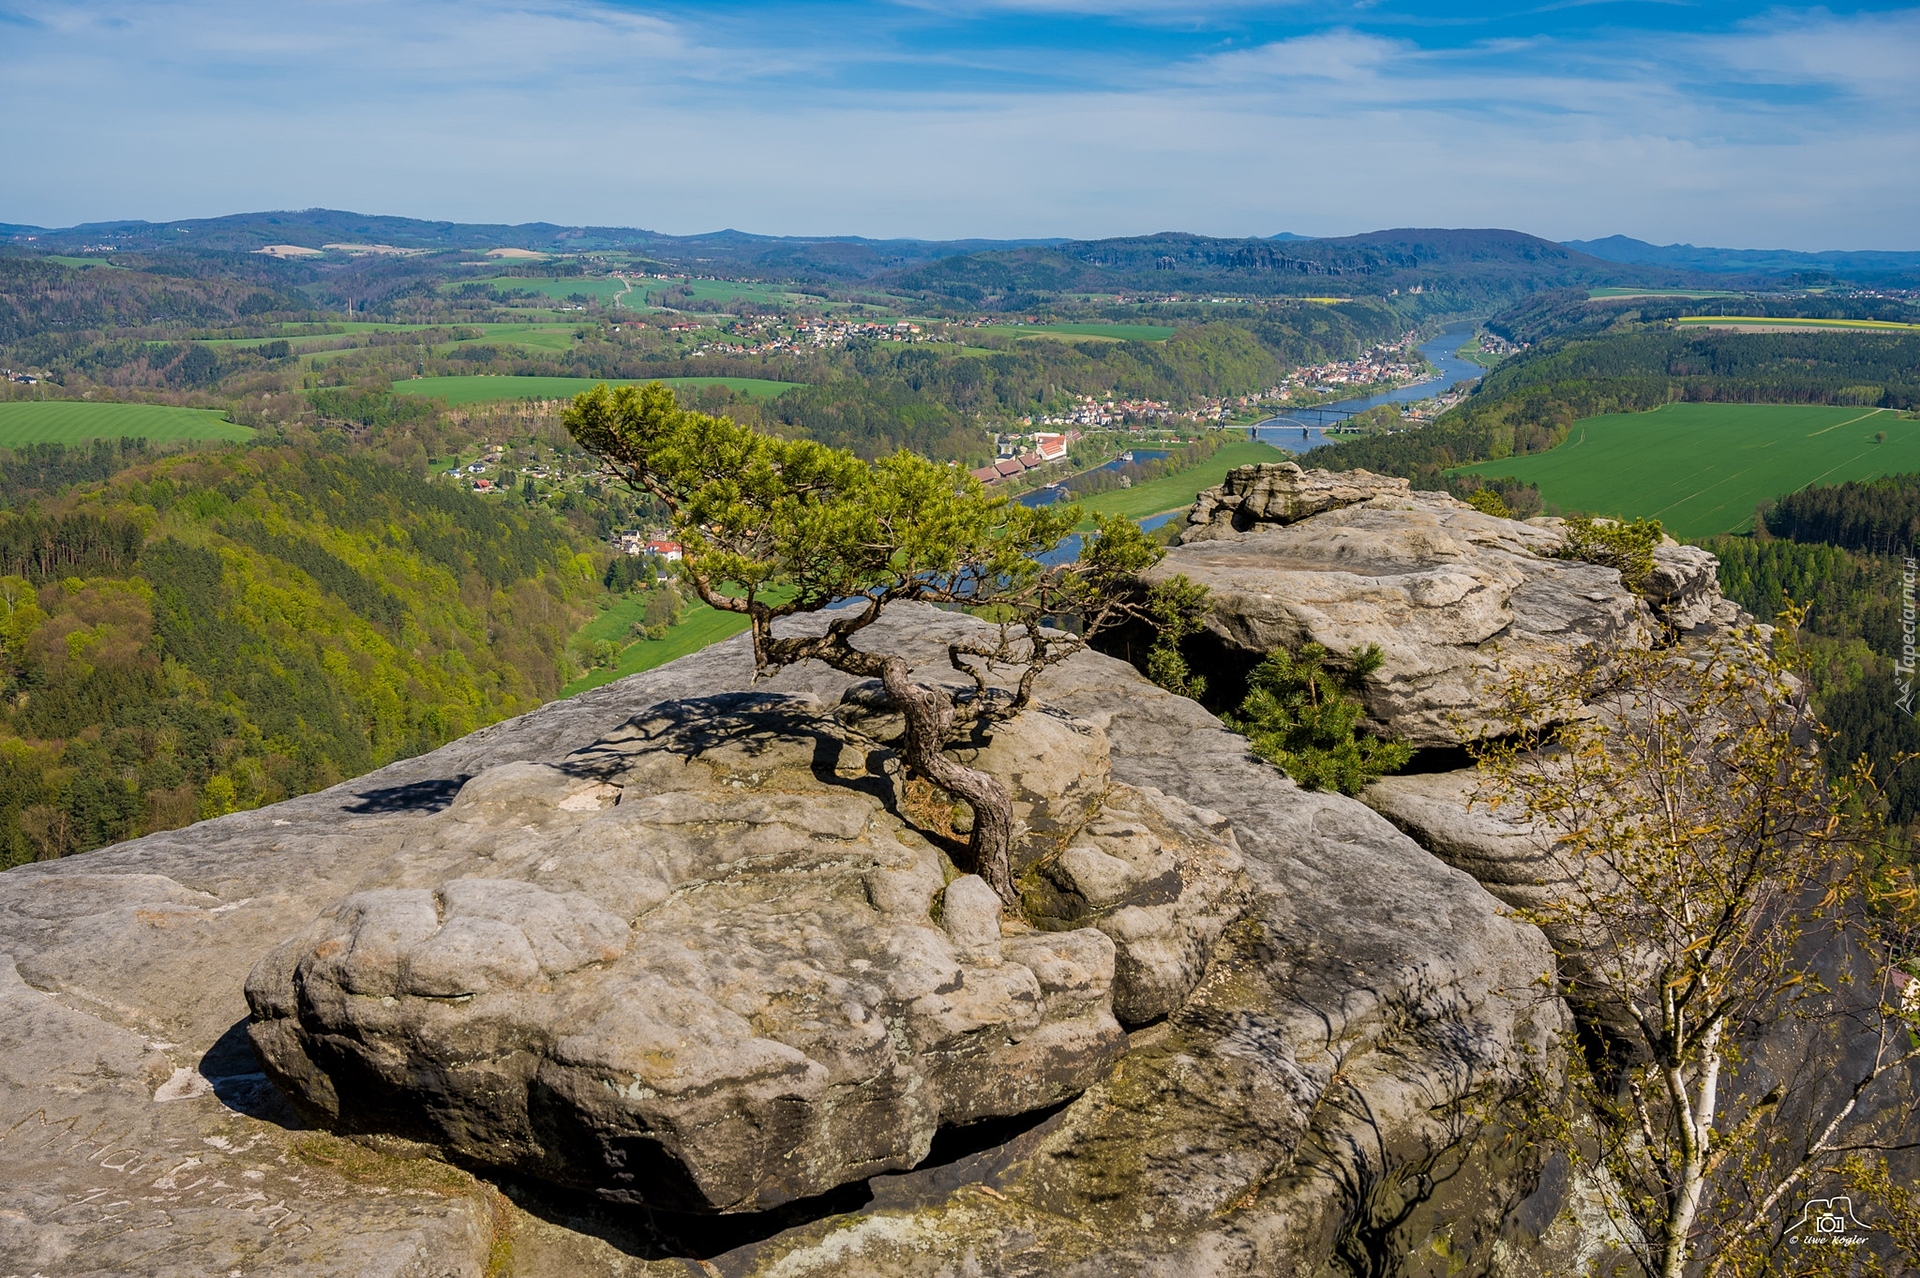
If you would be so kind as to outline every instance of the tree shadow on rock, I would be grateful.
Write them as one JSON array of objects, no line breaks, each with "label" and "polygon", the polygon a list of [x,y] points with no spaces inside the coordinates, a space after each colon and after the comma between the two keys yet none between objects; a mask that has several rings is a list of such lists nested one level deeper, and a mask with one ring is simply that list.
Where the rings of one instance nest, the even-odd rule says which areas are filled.
[{"label": "tree shadow on rock", "polygon": [[427,780],[403,785],[360,792],[355,796],[362,802],[344,808],[345,812],[355,815],[380,815],[410,812],[429,814],[441,811],[448,807],[471,777],[464,774],[456,777]]}]

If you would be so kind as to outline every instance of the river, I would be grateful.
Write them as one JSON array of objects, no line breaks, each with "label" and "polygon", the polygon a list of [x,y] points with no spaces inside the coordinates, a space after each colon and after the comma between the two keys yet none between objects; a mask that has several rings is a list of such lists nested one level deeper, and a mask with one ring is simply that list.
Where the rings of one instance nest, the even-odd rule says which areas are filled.
[{"label": "river", "polygon": [[[1480,366],[1459,358],[1454,353],[1472,334],[1476,326],[1471,322],[1449,326],[1438,336],[1420,345],[1419,350],[1439,371],[1437,376],[1426,381],[1366,396],[1317,406],[1322,409],[1361,411],[1383,404],[1402,403],[1434,396],[1463,381],[1477,380],[1484,371]],[[1331,416],[1303,408],[1275,416],[1246,429],[1251,437],[1291,452],[1300,452],[1341,439],[1340,435],[1327,436],[1319,421]]]},{"label": "river", "polygon": [[[1418,348],[1439,373],[1427,381],[1359,398],[1318,406],[1322,408],[1362,411],[1380,404],[1405,402],[1431,397],[1462,381],[1476,380],[1485,370],[1453,354],[1470,337],[1476,326],[1472,322],[1450,326]],[[1302,452],[1341,437],[1328,438],[1320,427],[1306,423],[1314,416],[1312,410],[1301,410],[1301,418],[1283,414],[1242,429],[1261,441],[1292,452]],[[1048,505],[1063,498],[1073,499],[1069,489],[1050,487],[1020,495],[1015,500],[1028,505]],[[1046,564],[1071,562],[1079,557],[1081,535],[1072,534],[1053,553],[1039,557]],[[1186,514],[1186,507],[1139,520],[1147,532]],[[1135,457],[1143,462],[1166,453],[1135,449]],[[1117,459],[1095,469],[1115,469],[1122,463]]]}]

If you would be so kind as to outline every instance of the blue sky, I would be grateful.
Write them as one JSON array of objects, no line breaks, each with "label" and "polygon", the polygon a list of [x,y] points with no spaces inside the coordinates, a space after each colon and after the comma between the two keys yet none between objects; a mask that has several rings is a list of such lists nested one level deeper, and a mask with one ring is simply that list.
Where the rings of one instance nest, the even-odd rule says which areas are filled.
[{"label": "blue sky", "polygon": [[1246,4],[1204,0],[1055,0],[693,4],[587,0],[0,1],[0,220],[55,225],[123,217],[160,219],[315,205],[434,218],[634,225],[681,233],[731,226],[767,233],[959,236],[1094,236],[1182,229],[1215,234],[1338,234],[1390,226],[1510,226],[1559,239],[1613,234],[1739,247],[1920,249],[1920,8],[1887,5],[1779,6],[1586,0]]}]

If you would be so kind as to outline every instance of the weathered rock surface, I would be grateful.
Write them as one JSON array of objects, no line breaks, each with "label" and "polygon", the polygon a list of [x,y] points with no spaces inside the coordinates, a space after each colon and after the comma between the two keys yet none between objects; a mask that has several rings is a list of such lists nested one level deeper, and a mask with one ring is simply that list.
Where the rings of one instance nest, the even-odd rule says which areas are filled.
[{"label": "weathered rock surface", "polygon": [[1190,511],[1179,542],[1187,544],[1233,536],[1262,524],[1286,525],[1325,511],[1381,497],[1395,498],[1409,495],[1409,481],[1358,470],[1339,472],[1304,470],[1293,462],[1275,462],[1234,468],[1221,485],[1202,491]]},{"label": "weathered rock surface", "polygon": [[1720,593],[1717,575],[1717,558],[1701,547],[1681,545],[1668,539],[1654,550],[1654,570],[1640,592],[1663,623],[1683,635],[1707,629],[1729,627],[1743,619],[1739,607]]},{"label": "weathered rock surface", "polygon": [[[467,1157],[670,1211],[759,1211],[923,1161],[937,1130],[1059,1105],[1103,1077],[1125,1047],[1114,1004],[1134,1023],[1167,1013],[1191,992],[1219,935],[1240,910],[1239,858],[1226,822],[1159,793],[1111,783],[1102,731],[1036,710],[998,728],[981,762],[1016,760],[1029,814],[1050,807],[1072,863],[1095,856],[1115,867],[1100,906],[1050,932],[1002,922],[999,898],[978,876],[957,877],[937,849],[887,808],[892,751],[844,727],[811,696],[739,694],[663,703],[556,765],[511,763],[484,771],[407,839],[382,886],[356,892],[256,966],[247,984],[255,1043],[270,1074],[332,1128],[416,1135]],[[1050,745],[1059,751],[1052,771],[1037,767]]]},{"label": "weathered rock surface", "polygon": [[1358,797],[1448,864],[1471,875],[1503,903],[1518,909],[1538,909],[1570,881],[1569,867],[1554,852],[1554,836],[1541,822],[1525,820],[1509,806],[1496,812],[1487,801],[1476,769],[1447,772],[1385,776],[1365,788]]},{"label": "weathered rock surface", "polygon": [[1443,494],[1418,492],[1374,497],[1286,524],[1262,524],[1176,547],[1145,578],[1154,583],[1182,573],[1213,592],[1207,630],[1230,650],[1254,660],[1275,648],[1318,642],[1337,655],[1377,643],[1386,660],[1367,680],[1363,695],[1376,728],[1417,746],[1448,745],[1498,729],[1495,689],[1515,671],[1570,672],[1603,662],[1619,648],[1653,643],[1652,618],[1645,603],[1622,585],[1618,570],[1555,557],[1564,538],[1557,527],[1490,517]]},{"label": "weathered rock surface", "polygon": [[[1300,792],[1197,706],[1149,686],[1122,663],[1088,653],[1050,672],[1040,691],[1049,707],[1106,733],[1113,780],[1098,821],[1057,823],[1042,768],[1029,769],[1026,885],[1058,906],[1045,931],[1002,927],[997,969],[986,899],[961,887],[934,937],[962,972],[1021,969],[1085,1002],[1039,953],[1098,930],[1121,952],[1120,915],[1172,889],[1162,862],[1128,826],[1195,839],[1224,819],[1238,842],[1245,884],[1197,986],[1064,1109],[1001,1143],[972,1141],[815,1212],[696,1236],[659,1213],[495,1190],[393,1141],[353,1144],[299,1130],[247,1041],[242,979],[290,939],[302,940],[315,995],[445,1010],[609,980],[652,942],[643,921],[694,885],[753,908],[752,877],[679,869],[668,838],[647,843],[660,874],[633,859],[559,856],[585,839],[562,835],[641,812],[622,727],[664,706],[750,686],[745,646],[739,640],[497,726],[334,790],[0,877],[0,951],[17,965],[19,984],[0,979],[0,1273],[533,1274],[915,1275],[1324,1274],[1336,1253],[1387,1272],[1488,1272],[1496,1245],[1523,1248],[1558,1206],[1553,1194],[1525,1205],[1533,1164],[1474,1128],[1564,1014],[1532,985],[1552,960],[1542,937],[1356,801]],[[740,822],[737,859],[760,856],[758,838],[824,873],[803,894],[851,889],[809,846],[863,845],[911,878],[916,854],[893,824],[892,795],[850,788],[875,801],[862,832]],[[909,611],[885,627],[935,679],[944,667],[941,637],[967,619]],[[839,675],[804,667],[760,687],[837,707],[848,687]],[[596,742],[612,742],[619,764],[577,789],[554,786],[552,768]],[[840,750],[822,751],[796,794],[838,812]],[[651,961],[686,989],[707,978],[684,948]],[[405,982],[390,995],[354,994],[363,931],[366,980]],[[1214,900],[1210,870],[1181,877],[1181,893]],[[798,956],[801,990],[825,967],[810,948]],[[1188,971],[1182,948],[1169,969],[1141,946],[1141,971]],[[375,915],[392,908],[393,950],[383,955]],[[878,928],[921,936],[870,902]],[[551,809],[537,821],[511,819],[539,801]],[[754,800],[747,768],[734,799]]]}]

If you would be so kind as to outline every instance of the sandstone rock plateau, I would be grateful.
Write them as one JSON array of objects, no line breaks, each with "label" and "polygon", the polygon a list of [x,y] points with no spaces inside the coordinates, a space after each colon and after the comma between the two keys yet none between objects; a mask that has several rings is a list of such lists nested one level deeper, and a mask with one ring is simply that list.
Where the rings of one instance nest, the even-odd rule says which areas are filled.
[{"label": "sandstone rock plateau", "polygon": [[[1483,1126],[1545,1050],[1566,1012],[1535,985],[1553,961],[1545,939],[1362,803],[1298,790],[1197,705],[1152,687],[1124,663],[1088,652],[1048,672],[1031,718],[956,748],[1015,792],[1024,918],[1001,918],[979,881],[953,873],[923,810],[901,800],[884,704],[832,672],[798,667],[755,687],[741,640],[509,721],[333,790],[0,877],[0,1274],[565,1275],[1312,1275],[1374,1265],[1380,1272],[1491,1272],[1497,1256],[1527,1254],[1564,1199],[1565,1185]],[[895,614],[875,635],[940,679],[946,637],[977,622],[923,609]]]},{"label": "sandstone rock plateau", "polygon": [[1026,806],[1052,804],[1062,851],[1042,853],[1051,931],[1002,922],[1000,900],[978,876],[957,876],[938,850],[890,809],[895,760],[886,745],[846,728],[810,696],[736,694],[664,703],[556,764],[509,763],[484,771],[409,836],[378,888],[356,891],[255,967],[247,985],[253,1040],[271,1077],[330,1128],[416,1135],[465,1157],[667,1211],[759,1211],[924,1161],[938,1129],[1043,1110],[1079,1095],[1110,1071],[1127,1042],[1115,1009],[1137,1026],[1182,1004],[1244,896],[1234,835],[1225,819],[1158,792],[1111,782],[1102,730],[1034,710],[995,732],[995,755],[1034,758],[1047,749],[1052,768],[1020,772]]},{"label": "sandstone rock plateau", "polygon": [[1450,745],[1494,731],[1498,685],[1520,671],[1569,672],[1605,664],[1620,647],[1649,647],[1663,626],[1694,630],[1734,622],[1739,610],[1719,595],[1713,557],[1698,548],[1662,545],[1645,597],[1625,588],[1616,569],[1559,557],[1566,538],[1557,519],[1517,521],[1489,516],[1442,493],[1409,491],[1407,481],[1354,472],[1303,471],[1290,461],[1237,468],[1220,487],[1201,494],[1178,545],[1146,577],[1154,583],[1182,573],[1213,592],[1208,631],[1226,653],[1251,663],[1275,648],[1318,642],[1337,655],[1376,643],[1386,661],[1366,682],[1364,697],[1376,729],[1420,747]]}]

